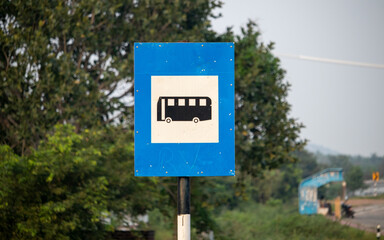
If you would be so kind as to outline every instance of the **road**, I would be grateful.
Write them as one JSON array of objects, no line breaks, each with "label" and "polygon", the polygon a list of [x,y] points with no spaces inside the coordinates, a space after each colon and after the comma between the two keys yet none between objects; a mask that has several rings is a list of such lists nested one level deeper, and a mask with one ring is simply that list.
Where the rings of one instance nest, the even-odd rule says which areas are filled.
[{"label": "road", "polygon": [[342,219],[342,224],[348,225],[373,232],[376,232],[377,225],[379,224],[381,225],[382,233],[384,232],[384,199],[352,199],[347,202],[352,206],[352,207],[355,212],[355,219],[347,218]]}]

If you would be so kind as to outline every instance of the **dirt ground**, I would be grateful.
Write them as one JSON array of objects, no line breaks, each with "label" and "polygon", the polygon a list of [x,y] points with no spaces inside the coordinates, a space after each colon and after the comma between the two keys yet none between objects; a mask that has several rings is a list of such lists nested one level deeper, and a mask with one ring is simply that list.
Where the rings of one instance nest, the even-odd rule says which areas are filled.
[{"label": "dirt ground", "polygon": [[346,202],[349,204],[353,206],[354,207],[360,207],[366,205],[384,205],[384,199],[350,199]]}]

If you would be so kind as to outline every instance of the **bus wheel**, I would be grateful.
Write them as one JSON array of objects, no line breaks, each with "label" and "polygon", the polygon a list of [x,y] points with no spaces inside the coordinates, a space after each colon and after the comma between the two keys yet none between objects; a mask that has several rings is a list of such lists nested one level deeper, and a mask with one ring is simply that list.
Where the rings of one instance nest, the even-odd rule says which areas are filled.
[{"label": "bus wheel", "polygon": [[196,123],[200,122],[199,121],[199,118],[195,117],[194,119],[193,117],[193,122]]},{"label": "bus wheel", "polygon": [[169,117],[168,117],[165,119],[166,123],[171,123],[172,121],[173,120]]}]

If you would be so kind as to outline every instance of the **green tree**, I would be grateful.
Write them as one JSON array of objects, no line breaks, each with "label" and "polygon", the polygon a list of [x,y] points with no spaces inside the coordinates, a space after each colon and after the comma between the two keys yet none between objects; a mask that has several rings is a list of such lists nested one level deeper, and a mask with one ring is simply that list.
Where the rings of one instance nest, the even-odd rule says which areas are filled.
[{"label": "green tree", "polygon": [[362,171],[363,171],[364,179],[369,180],[367,179],[372,179],[372,173],[378,171],[381,175],[384,171],[384,156],[379,156],[375,154],[373,154],[369,157],[357,156],[352,156],[351,159],[352,164],[361,167]]},{"label": "green tree", "polygon": [[298,168],[297,165],[291,164],[287,164],[287,165],[281,168],[282,179],[278,186],[277,191],[275,191],[274,197],[278,199],[281,199],[285,201],[288,201],[298,196],[298,188],[300,183],[302,179],[302,169]]},{"label": "green tree", "polygon": [[[17,157],[8,146],[1,146],[1,161],[0,214],[1,221],[0,228],[0,235],[7,239],[69,239],[68,235],[72,235],[74,239],[81,239],[85,237],[99,234],[103,227],[101,221],[103,213],[107,213],[107,188],[108,182],[106,178],[96,173],[100,150],[92,146],[85,147],[83,137],[75,134],[68,126],[57,127],[55,134],[49,137],[47,141],[42,143],[38,150],[34,151],[27,157]],[[91,233],[83,235],[87,230]]]},{"label": "green tree", "polygon": [[73,1],[49,1],[41,0],[31,1],[17,0],[15,1],[3,1],[0,7],[0,78],[0,143],[10,145],[17,153],[22,154],[31,147],[36,148],[39,142],[56,123],[70,123],[76,126],[77,130],[119,121],[128,121],[132,127],[133,107],[133,41],[204,41],[206,37],[214,34],[209,29],[208,17],[212,16],[212,10],[222,4],[217,0],[171,1],[133,1],[121,0],[101,1],[95,0]]},{"label": "green tree", "polygon": [[345,173],[345,177],[347,184],[347,188],[349,191],[353,191],[365,187],[363,176],[363,172],[361,168],[358,166],[352,166],[349,170],[349,171]]},{"label": "green tree", "polygon": [[344,173],[344,178],[347,184],[347,187],[348,191],[353,191],[357,189],[365,187],[364,182],[364,175],[362,170],[360,166],[355,165],[354,166],[352,160],[351,162],[351,157],[346,155],[339,155],[335,156],[328,156],[329,162],[329,167],[333,167],[342,168]]},{"label": "green tree", "polygon": [[295,154],[299,161],[298,160],[297,165],[301,170],[302,168],[302,178],[305,178],[314,174],[315,173],[320,171],[326,167],[321,165],[317,163],[317,160],[315,155],[305,150],[301,151],[295,152]]},{"label": "green tree", "polygon": [[236,83],[235,103],[236,117],[236,155],[237,167],[240,171],[253,176],[258,176],[264,170],[276,168],[284,163],[295,162],[296,159],[291,152],[299,150],[304,146],[305,142],[299,139],[299,134],[300,130],[303,126],[294,119],[289,117],[290,106],[286,99],[289,88],[289,84],[283,80],[285,72],[280,65],[280,60],[272,54],[273,44],[265,45],[259,41],[260,32],[255,30],[256,26],[253,22],[249,22],[246,29],[242,29],[242,36],[236,38],[236,59],[235,63],[236,69],[235,77]]},{"label": "green tree", "polygon": [[83,239],[102,238],[107,230],[113,230],[112,224],[123,225],[123,218],[128,215],[133,217],[139,214],[144,214],[149,209],[166,207],[167,195],[161,194],[162,185],[157,178],[135,178],[133,174],[133,141],[126,141],[133,136],[128,132],[119,133],[121,129],[110,129],[94,131],[86,131],[82,134],[76,134],[72,125],[58,125],[52,134],[27,156],[21,157],[13,153],[9,146],[0,145],[0,235],[8,239],[70,239]]},{"label": "green tree", "polygon": [[338,155],[334,156],[329,156],[329,163],[330,167],[343,168],[344,173],[348,172],[353,166],[351,162],[350,161],[350,157],[346,155]]}]

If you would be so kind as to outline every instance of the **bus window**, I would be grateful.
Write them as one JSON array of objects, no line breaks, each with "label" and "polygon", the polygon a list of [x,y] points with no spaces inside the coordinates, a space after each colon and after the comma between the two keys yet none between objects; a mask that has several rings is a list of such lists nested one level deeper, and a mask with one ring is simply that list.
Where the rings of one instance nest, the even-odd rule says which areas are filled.
[{"label": "bus window", "polygon": [[189,99],[189,106],[196,106],[196,99]]},{"label": "bus window", "polygon": [[206,106],[206,99],[201,99],[199,100],[200,104],[198,105],[202,106]]},{"label": "bus window", "polygon": [[185,106],[185,99],[178,99],[178,106]]},{"label": "bus window", "polygon": [[174,100],[175,99],[168,99],[168,106],[174,106],[175,105]]}]

